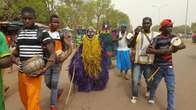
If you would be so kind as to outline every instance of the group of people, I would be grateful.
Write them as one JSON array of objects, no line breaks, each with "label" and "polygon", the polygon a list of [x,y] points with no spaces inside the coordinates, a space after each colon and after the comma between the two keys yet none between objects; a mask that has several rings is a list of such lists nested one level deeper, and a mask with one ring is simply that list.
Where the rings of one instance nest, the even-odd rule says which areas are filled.
[{"label": "group of people", "polygon": [[[46,85],[51,91],[50,102],[50,110],[57,110],[57,102],[58,96],[62,95],[62,89],[58,88],[58,84],[60,73],[62,67],[62,63],[68,58],[72,51],[70,39],[69,39],[68,35],[59,31],[60,21],[59,16],[55,15],[50,16],[49,25],[49,29],[45,30],[35,25],[35,21],[36,15],[35,10],[30,7],[24,7],[21,11],[21,19],[24,25],[17,33],[16,39],[15,44],[16,42],[16,49],[11,52],[8,47],[5,37],[1,31],[0,36],[0,67],[3,68],[10,66],[12,64],[17,64],[19,68],[18,79],[19,95],[22,102],[26,110],[41,110],[39,103],[40,99],[40,94],[42,78],[43,73]],[[0,77],[0,106],[0,110],[5,110],[4,104],[3,87],[2,77]],[[37,69],[36,72],[32,70]],[[30,62],[34,63],[28,64]],[[32,64],[36,63],[35,65]],[[16,59],[19,58],[19,60]],[[33,61],[38,61],[34,62]]]},{"label": "group of people", "polygon": [[[155,103],[155,93],[162,78],[164,77],[167,88],[167,99],[168,103],[167,110],[175,110],[175,74],[173,69],[172,54],[186,47],[182,42],[178,47],[171,44],[171,40],[177,36],[172,34],[173,22],[169,19],[164,19],[160,24],[160,33],[151,31],[152,21],[151,17],[144,17],[142,23],[142,25],[137,27],[133,34],[128,32],[128,28],[126,24],[122,24],[115,38],[111,32],[109,23],[103,23],[102,30],[98,35],[96,31],[93,27],[88,28],[86,33],[83,35],[82,39],[79,43],[78,47],[71,60],[69,66],[69,73],[70,79],[74,78],[73,82],[77,87],[79,91],[85,92],[102,90],[106,88],[109,77],[109,70],[112,66],[112,57],[116,55],[116,67],[120,70],[119,75],[128,79],[127,74],[130,69],[132,73],[132,84],[130,101],[135,104],[138,98],[140,85],[141,76],[143,73],[146,83],[146,97],[148,97],[148,103],[153,104]],[[57,102],[58,98],[62,93],[63,89],[58,87],[59,78],[63,62],[69,57],[72,52],[71,42],[68,35],[59,31],[60,20],[57,15],[53,15],[50,17],[48,30],[43,30],[35,25],[35,11],[30,7],[24,7],[21,12],[21,18],[24,25],[17,34],[16,41],[16,49],[11,52],[8,47],[3,33],[0,33],[0,68],[8,67],[12,64],[16,64],[19,65],[19,72],[18,76],[19,88],[19,94],[22,102],[26,110],[41,110],[39,103],[41,86],[42,74],[44,77],[46,86],[51,90],[50,105],[50,110],[57,110]],[[33,73],[29,73],[25,71],[25,64],[34,57],[36,61],[35,55],[41,57],[44,61],[44,66],[43,66]],[[3,87],[2,75],[0,73],[0,110],[4,110]],[[115,53],[114,44],[118,45]],[[28,69],[32,69],[35,65],[31,67],[31,64]],[[15,59],[19,57],[19,61]]]}]

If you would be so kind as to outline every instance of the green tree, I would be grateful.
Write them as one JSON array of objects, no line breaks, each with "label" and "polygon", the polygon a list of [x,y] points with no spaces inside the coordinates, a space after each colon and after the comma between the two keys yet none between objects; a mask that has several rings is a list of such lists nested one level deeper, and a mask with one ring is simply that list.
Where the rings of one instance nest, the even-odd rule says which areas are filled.
[{"label": "green tree", "polygon": [[153,26],[152,27],[152,31],[159,32],[160,25],[159,27],[159,25],[155,25]]},{"label": "green tree", "polygon": [[[179,25],[181,26],[176,26],[173,28],[173,32],[177,34],[179,33],[184,34],[185,30],[185,25]],[[190,33],[191,31],[191,30],[190,26],[187,26],[187,33]]]},{"label": "green tree", "polygon": [[105,16],[107,16],[101,20],[103,21],[101,22],[105,21],[109,21],[111,25],[112,28],[120,27],[118,26],[123,22],[127,24],[128,25],[128,29],[131,30],[132,30],[132,26],[130,24],[130,20],[128,15],[118,10],[116,10],[112,8],[110,8],[107,12]]},{"label": "green tree", "polygon": [[196,33],[196,22],[195,22],[191,24],[191,29],[193,33]]},{"label": "green tree", "polygon": [[104,18],[105,15],[108,10],[110,9],[111,5],[111,0],[97,0],[95,1],[96,3],[95,7],[96,11],[96,15],[95,13],[96,16],[97,26],[96,25],[97,29],[100,29],[100,20],[102,16]]},{"label": "green tree", "polygon": [[47,1],[45,0],[1,0],[3,4],[1,4],[1,10],[2,12],[0,16],[1,16],[0,19],[3,20],[9,20],[9,21],[13,20],[17,18],[19,18],[21,9],[26,6],[29,6],[36,10],[36,15],[37,21],[43,23],[47,23],[49,15],[48,8],[45,2]]}]

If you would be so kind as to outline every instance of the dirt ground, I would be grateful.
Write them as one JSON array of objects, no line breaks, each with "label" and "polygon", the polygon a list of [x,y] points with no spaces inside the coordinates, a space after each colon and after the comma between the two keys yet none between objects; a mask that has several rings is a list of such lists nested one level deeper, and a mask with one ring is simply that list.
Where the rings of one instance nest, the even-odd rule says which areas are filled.
[{"label": "dirt ground", "polygon": [[[64,92],[61,98],[58,103],[59,110],[166,110],[166,104],[167,106],[166,97],[166,90],[164,80],[162,80],[161,84],[157,92],[156,104],[152,105],[147,104],[147,100],[144,98],[145,90],[145,84],[142,79],[140,91],[140,96],[138,100],[138,103],[134,104],[130,103],[129,99],[131,92],[130,90],[131,86],[131,80],[125,80],[122,78],[117,76],[118,70],[116,69],[112,69],[108,72],[110,72],[110,78],[107,87],[104,91],[84,93],[77,92],[76,90],[72,92],[70,100],[68,105],[65,105],[65,99],[67,95],[69,86],[69,82],[67,74],[67,67],[69,60],[67,60],[64,64],[61,74],[59,86],[64,88]],[[195,87],[196,82],[195,77],[196,79],[196,71],[195,73],[196,67],[196,45],[190,44],[192,43],[187,43],[187,48],[184,50],[179,52],[173,56],[174,60],[175,71],[176,77],[176,110],[196,110],[196,85]],[[18,91],[18,84],[16,68],[14,68],[14,73],[4,73],[4,83],[10,87],[5,99],[6,110],[24,110],[23,106],[19,98]],[[50,91],[46,87],[44,82],[42,83],[41,100],[41,107],[45,110],[49,110],[49,99]],[[11,71],[8,68],[7,71]]]}]

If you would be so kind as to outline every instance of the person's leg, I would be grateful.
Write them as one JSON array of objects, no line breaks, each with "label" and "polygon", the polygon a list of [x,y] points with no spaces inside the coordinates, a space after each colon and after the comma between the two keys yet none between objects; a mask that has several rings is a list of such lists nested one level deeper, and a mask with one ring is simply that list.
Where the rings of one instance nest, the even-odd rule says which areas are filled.
[{"label": "person's leg", "polygon": [[[0,71],[0,110],[4,110],[5,109],[5,105],[4,105],[4,95],[3,95],[3,91],[5,91],[3,90],[5,88],[3,87],[3,79],[2,79],[2,75]],[[0,70],[1,71],[1,70]]]},{"label": "person's leg", "polygon": [[156,91],[160,82],[161,81],[163,77],[164,69],[163,68],[159,68],[161,69],[159,70],[154,78],[155,79],[151,82],[149,88],[150,86],[150,93],[149,100],[154,100]]},{"label": "person's leg", "polygon": [[148,64],[149,65],[143,65],[142,69],[144,72],[143,73],[144,79],[145,77],[146,87],[147,88],[146,91],[147,89],[146,95],[148,98],[149,94],[149,85],[148,81],[147,81],[152,71],[152,65]]},{"label": "person's leg", "polygon": [[53,68],[53,65],[52,67],[48,69],[44,75],[44,80],[46,85],[50,90],[51,88],[51,80]]},{"label": "person's leg", "polygon": [[27,89],[26,85],[27,87],[26,82],[27,82],[25,77],[26,77],[24,73],[20,73],[19,71],[18,76],[18,80],[19,94],[21,101],[23,104],[26,110],[27,108],[27,104],[28,98],[27,93]]},{"label": "person's leg", "polygon": [[141,79],[141,68],[139,64],[135,64],[133,69],[133,73],[132,86],[132,97],[131,101],[132,103],[136,103],[136,99],[134,98],[138,97],[139,91],[139,83]]},{"label": "person's leg", "polygon": [[168,71],[165,71],[165,81],[167,89],[167,98],[168,108],[166,109],[170,110],[174,110],[175,106],[175,75],[174,71],[172,67],[171,67],[166,70]]},{"label": "person's leg", "polygon": [[59,77],[61,69],[61,65],[63,64],[55,64],[52,72],[51,85],[51,106],[56,106],[57,101],[58,89],[58,85]]},{"label": "person's leg", "polygon": [[34,78],[33,78],[26,76],[26,80],[27,96],[28,96],[27,103],[27,110],[41,110],[39,102],[40,101],[40,97],[41,83],[42,76],[41,76]]}]

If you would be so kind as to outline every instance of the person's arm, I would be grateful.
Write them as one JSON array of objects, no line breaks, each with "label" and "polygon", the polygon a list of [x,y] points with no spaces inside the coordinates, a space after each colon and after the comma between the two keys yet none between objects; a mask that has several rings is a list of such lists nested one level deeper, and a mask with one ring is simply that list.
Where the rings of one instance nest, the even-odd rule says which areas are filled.
[{"label": "person's arm", "polygon": [[117,41],[122,40],[122,36],[121,39],[118,34],[117,37],[118,38],[111,40],[114,42],[119,42]]},{"label": "person's arm", "polygon": [[47,51],[49,54],[49,56],[46,60],[46,64],[44,68],[39,72],[43,73],[46,72],[47,69],[52,66],[55,62],[55,57],[56,57],[55,53],[54,44],[52,40],[47,32],[43,32],[42,35],[42,39],[41,40],[43,44],[46,48],[44,48],[48,50]]},{"label": "person's arm", "polygon": [[149,45],[146,51],[146,53],[151,54],[155,54],[159,55],[164,54],[168,54],[177,52],[178,50],[172,46],[171,46],[167,48],[157,49],[155,48],[156,44],[156,40],[158,39],[154,39],[152,44]]},{"label": "person's arm", "polygon": [[134,34],[129,41],[129,43],[133,49],[134,46],[135,48],[137,37],[141,31],[141,26],[139,26],[134,30]]},{"label": "person's arm", "polygon": [[0,33],[0,68],[6,68],[10,66],[11,66],[12,62],[12,58],[10,57],[11,55],[11,53],[8,47],[5,36],[4,35],[1,31]]}]

